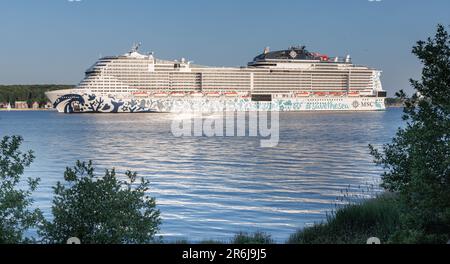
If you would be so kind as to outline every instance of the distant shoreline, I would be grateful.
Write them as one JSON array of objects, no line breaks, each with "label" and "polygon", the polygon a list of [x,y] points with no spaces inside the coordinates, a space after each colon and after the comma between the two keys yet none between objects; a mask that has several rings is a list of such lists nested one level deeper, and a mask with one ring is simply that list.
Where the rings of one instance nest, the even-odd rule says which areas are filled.
[{"label": "distant shoreline", "polygon": [[14,109],[14,108],[9,110],[7,109],[0,109],[0,112],[22,112],[20,111],[26,112],[30,112],[47,111],[56,111],[56,109]]}]

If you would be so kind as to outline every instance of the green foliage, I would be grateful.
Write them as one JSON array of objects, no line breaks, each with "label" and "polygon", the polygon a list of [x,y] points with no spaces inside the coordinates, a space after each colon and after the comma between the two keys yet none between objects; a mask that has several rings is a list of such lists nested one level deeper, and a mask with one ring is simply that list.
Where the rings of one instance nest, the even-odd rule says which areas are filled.
[{"label": "green foliage", "polygon": [[450,38],[443,25],[438,25],[436,36],[425,41],[419,41],[413,49],[413,53],[419,58],[423,65],[422,77],[421,81],[411,80],[411,84],[418,93],[407,99],[403,91],[398,92],[398,96],[406,102],[403,119],[408,122],[406,127],[398,131],[392,143],[385,145],[381,151],[371,148],[375,161],[385,169],[382,186],[389,191],[398,192],[405,209],[401,215],[402,229],[392,236],[392,241],[398,243],[446,243],[450,238],[450,148],[449,144],[450,120]]},{"label": "green foliage", "polygon": [[143,179],[137,184],[137,173],[126,172],[127,181],[119,181],[116,176],[115,170],[106,170],[105,175],[100,178],[95,176],[92,162],[86,163],[77,162],[75,168],[67,168],[64,176],[66,184],[58,183],[54,190],[54,197],[52,209],[54,219],[50,222],[46,221],[40,233],[43,237],[45,242],[52,243],[65,243],[69,237],[77,237],[85,244],[117,244],[148,243],[152,242],[160,224],[159,210],[155,209],[155,200],[146,194],[149,189],[149,182]]},{"label": "green foliage", "polygon": [[234,244],[273,244],[274,242],[270,235],[263,232],[258,232],[251,234],[241,232],[237,234],[236,234],[231,243]]},{"label": "green foliage", "polygon": [[13,104],[17,101],[26,101],[30,104],[34,102],[37,102],[41,104],[45,104],[48,100],[45,95],[45,92],[54,90],[67,89],[73,88],[73,86],[67,85],[0,85],[0,102],[10,103]]},{"label": "green foliage", "polygon": [[240,232],[236,234],[231,240],[215,240],[211,239],[203,240],[199,242],[193,242],[186,239],[181,239],[170,243],[172,244],[186,244],[184,245],[191,244],[209,245],[224,244],[234,244],[238,245],[253,244],[274,244],[275,242],[269,234],[263,232],[257,231],[259,232],[252,233]]},{"label": "green foliage", "polygon": [[330,215],[325,223],[317,224],[299,231],[291,236],[287,243],[294,244],[365,244],[368,238],[374,236],[379,238],[386,243],[392,234],[399,228],[400,224],[399,220],[401,208],[398,199],[395,195],[385,194],[376,198],[345,206],[339,209],[331,215]]},{"label": "green foliage", "polygon": [[24,238],[24,233],[31,228],[38,226],[42,218],[42,213],[37,209],[29,209],[33,202],[31,196],[38,186],[39,179],[33,179],[29,178],[25,189],[18,188],[22,182],[22,178],[25,168],[29,167],[34,160],[34,156],[32,152],[22,153],[19,149],[23,139],[17,136],[11,137],[4,137],[0,144],[0,244],[12,244],[33,242],[30,239]]}]

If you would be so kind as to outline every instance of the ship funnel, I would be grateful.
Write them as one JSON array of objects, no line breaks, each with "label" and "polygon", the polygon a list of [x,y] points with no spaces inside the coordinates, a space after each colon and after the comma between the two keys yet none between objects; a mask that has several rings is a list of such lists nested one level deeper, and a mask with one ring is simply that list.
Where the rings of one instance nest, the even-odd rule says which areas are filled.
[{"label": "ship funnel", "polygon": [[351,63],[351,56],[349,55],[347,55],[345,61],[347,63]]},{"label": "ship funnel", "polygon": [[266,47],[264,50],[264,54],[268,54],[270,51],[270,47]]}]

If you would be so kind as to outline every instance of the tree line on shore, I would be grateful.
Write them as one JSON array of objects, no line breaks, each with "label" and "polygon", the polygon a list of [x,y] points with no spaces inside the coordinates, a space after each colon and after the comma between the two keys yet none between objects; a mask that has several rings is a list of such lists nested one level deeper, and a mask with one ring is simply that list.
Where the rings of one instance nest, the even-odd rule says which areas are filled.
[{"label": "tree line on shore", "polygon": [[[445,244],[450,238],[450,37],[444,26],[438,25],[435,37],[418,42],[413,51],[423,65],[422,80],[411,80],[411,84],[417,93],[408,99],[401,90],[397,95],[405,103],[403,119],[406,123],[405,128],[399,128],[392,142],[379,148],[369,146],[375,163],[384,169],[381,186],[386,192],[371,199],[360,199],[338,208],[330,214],[324,222],[301,230],[291,236],[287,242],[305,244],[365,243],[368,237],[379,237],[385,243],[426,243]],[[19,136],[3,137],[0,143],[0,243],[65,243],[69,237],[79,237],[85,244],[152,243],[160,242],[155,237],[161,223],[160,214],[155,199],[149,196],[150,183],[133,172],[126,172],[123,180],[119,180],[114,169],[105,171],[102,176],[95,174],[92,162],[77,162],[73,168],[66,168],[63,181],[53,186],[52,220],[45,219],[40,209],[33,209],[32,194],[39,185],[39,179],[27,179],[28,186],[20,188],[24,171],[34,161],[34,154],[30,152],[22,153],[20,147],[23,139]],[[269,234],[259,232],[254,234],[239,233],[231,242],[242,244],[255,244],[274,243]],[[25,232],[32,228],[38,230],[39,239],[27,237]],[[204,243],[222,243],[215,241],[207,241]]]},{"label": "tree line on shore", "polygon": [[40,106],[45,105],[48,101],[45,95],[45,92],[50,91],[64,89],[69,89],[75,87],[72,85],[0,85],[0,103],[9,103],[12,105],[14,105],[16,101],[23,101],[27,102],[30,107],[36,101]]}]

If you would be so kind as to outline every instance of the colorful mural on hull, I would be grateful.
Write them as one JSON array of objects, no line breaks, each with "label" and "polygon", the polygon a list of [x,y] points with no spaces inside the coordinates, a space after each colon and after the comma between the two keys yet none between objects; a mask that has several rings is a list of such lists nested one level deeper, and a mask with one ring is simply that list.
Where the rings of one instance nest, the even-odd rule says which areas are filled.
[{"label": "colorful mural on hull", "polygon": [[265,111],[368,111],[385,110],[384,98],[368,97],[360,97],[356,98],[348,97],[301,98],[281,99],[275,99],[271,102],[255,102],[248,98],[228,98],[224,97],[216,98],[193,98],[189,97],[177,98],[172,97],[160,98],[126,98],[104,97],[93,94],[88,95],[68,94],[59,98],[54,102],[54,106],[59,112],[68,113],[132,113],[155,112],[188,112],[192,111],[205,112],[230,111],[256,111],[260,110]]}]

